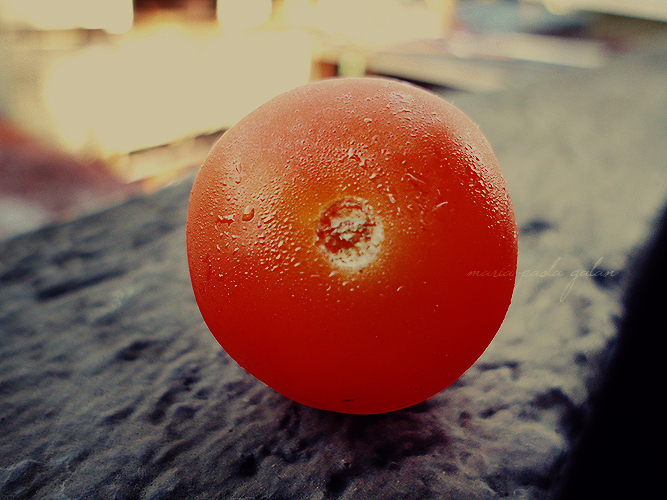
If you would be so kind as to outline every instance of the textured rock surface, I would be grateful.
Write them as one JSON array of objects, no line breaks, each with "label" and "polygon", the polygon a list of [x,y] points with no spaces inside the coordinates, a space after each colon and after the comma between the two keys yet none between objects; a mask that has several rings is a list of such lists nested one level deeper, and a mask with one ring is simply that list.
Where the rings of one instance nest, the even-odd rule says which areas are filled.
[{"label": "textured rock surface", "polygon": [[0,498],[77,499],[265,498],[270,499],[427,499],[544,498],[553,493],[616,339],[622,310],[621,295],[633,254],[654,229],[653,222],[667,196],[665,119],[667,115],[667,59],[664,54],[615,63],[604,71],[573,76],[570,81],[551,81],[499,95],[469,97],[454,102],[476,120],[496,150],[512,192],[521,229],[519,276],[512,307],[499,334],[482,358],[458,382],[422,405],[379,416],[350,416],[319,411],[295,404],[248,376],[221,350],[203,324],[191,292],[185,259],[184,228],[189,184],[181,184],[88,218],[11,240],[0,247]]}]

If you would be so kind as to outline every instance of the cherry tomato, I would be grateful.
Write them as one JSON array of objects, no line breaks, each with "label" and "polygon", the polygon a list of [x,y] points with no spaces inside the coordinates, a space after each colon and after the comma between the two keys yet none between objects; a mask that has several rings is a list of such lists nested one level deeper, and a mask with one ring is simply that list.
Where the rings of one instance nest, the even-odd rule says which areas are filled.
[{"label": "cherry tomato", "polygon": [[516,274],[517,234],[513,206],[496,157],[478,127],[456,107],[419,87],[384,78],[328,79],[297,88],[263,105],[226,132],[211,150],[197,176],[191,194],[187,224],[187,249],[194,294],[206,324],[227,353],[251,374],[284,395],[306,405],[337,412],[367,414],[387,412],[419,403],[447,387],[475,362],[495,336],[509,307]]}]

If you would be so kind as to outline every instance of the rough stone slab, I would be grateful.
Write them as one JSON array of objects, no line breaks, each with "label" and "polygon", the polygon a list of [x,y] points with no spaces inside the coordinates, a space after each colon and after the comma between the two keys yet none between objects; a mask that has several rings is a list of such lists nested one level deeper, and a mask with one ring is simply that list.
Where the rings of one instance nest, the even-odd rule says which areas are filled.
[{"label": "rough stone slab", "polygon": [[[316,410],[293,403],[245,374],[219,347],[203,323],[193,299],[185,260],[184,231],[189,183],[183,183],[96,215],[14,239],[0,246],[0,498],[71,499],[369,499],[545,499],[557,485],[618,334],[618,323],[624,312],[621,299],[634,254],[654,230],[654,221],[667,197],[666,155],[667,57],[664,53],[615,62],[604,70],[546,82],[503,94],[457,98],[454,102],[476,120],[496,150],[510,187],[520,226],[520,277],[507,319],[488,351],[458,382],[422,405],[379,416],[350,416]],[[607,276],[571,275],[595,268]]]}]

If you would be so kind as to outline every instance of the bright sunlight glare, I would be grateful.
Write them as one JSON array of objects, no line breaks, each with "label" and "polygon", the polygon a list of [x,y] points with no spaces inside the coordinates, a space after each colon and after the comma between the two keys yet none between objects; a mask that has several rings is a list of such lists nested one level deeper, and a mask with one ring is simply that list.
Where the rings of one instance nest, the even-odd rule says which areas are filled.
[{"label": "bright sunlight glare", "polygon": [[177,26],[166,26],[143,36],[125,37],[115,45],[97,46],[55,61],[47,74],[43,89],[43,96],[60,136],[58,140],[70,150],[77,152],[93,149],[95,155],[110,156],[168,143],[186,137],[220,130],[234,124],[253,109],[277,95],[307,82],[310,74],[312,48],[310,39],[305,33],[294,30],[281,32],[249,32],[194,38]]},{"label": "bright sunlight glare", "polygon": [[0,15],[5,23],[37,29],[102,29],[112,33],[125,33],[131,28],[133,20],[133,0],[1,0],[0,5]]}]

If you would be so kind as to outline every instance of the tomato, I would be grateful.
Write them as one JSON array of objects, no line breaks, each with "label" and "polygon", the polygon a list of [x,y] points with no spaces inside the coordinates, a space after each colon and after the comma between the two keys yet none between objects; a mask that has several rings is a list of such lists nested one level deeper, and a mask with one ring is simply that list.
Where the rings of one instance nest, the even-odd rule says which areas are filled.
[{"label": "tomato", "polygon": [[346,413],[372,414],[401,409],[425,400],[451,384],[477,360],[496,334],[510,304],[516,274],[517,232],[512,203],[495,154],[477,126],[455,106],[416,86],[381,78],[321,80],[281,95],[251,113],[224,134],[213,147],[198,173],[191,193],[186,231],[189,265],[195,297],[207,326],[227,353],[248,372],[289,398],[312,407]]}]

